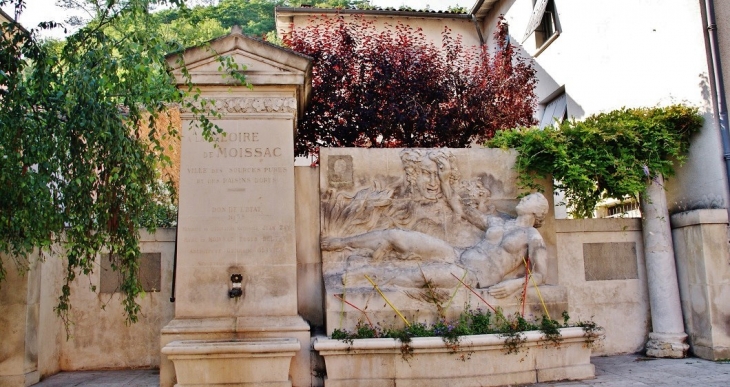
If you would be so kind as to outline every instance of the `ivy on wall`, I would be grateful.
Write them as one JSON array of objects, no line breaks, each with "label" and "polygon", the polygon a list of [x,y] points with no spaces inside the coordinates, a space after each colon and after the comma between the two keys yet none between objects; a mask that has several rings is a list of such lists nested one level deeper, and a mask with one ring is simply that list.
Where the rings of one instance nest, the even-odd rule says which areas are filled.
[{"label": "ivy on wall", "polygon": [[562,191],[571,208],[571,214],[577,217],[592,217],[594,209],[599,201],[609,198],[639,197],[651,178],[660,174],[666,177],[674,175],[674,164],[683,162],[689,149],[691,135],[699,131],[704,122],[697,108],[681,105],[674,105],[666,107],[622,109],[591,116],[582,121],[568,120],[542,130],[535,128],[526,128],[497,132],[494,138],[487,143],[489,147],[515,148],[518,153],[516,167],[519,172],[518,184],[523,188],[542,190],[535,180],[552,175],[556,190]]}]

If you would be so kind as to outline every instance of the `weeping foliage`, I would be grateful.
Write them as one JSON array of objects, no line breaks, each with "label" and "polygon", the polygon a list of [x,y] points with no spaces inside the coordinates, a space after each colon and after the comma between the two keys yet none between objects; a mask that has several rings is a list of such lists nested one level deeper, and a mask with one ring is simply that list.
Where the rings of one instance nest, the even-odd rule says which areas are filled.
[{"label": "weeping foliage", "polygon": [[[101,253],[114,255],[113,268],[119,271],[123,304],[128,322],[135,322],[140,309],[135,299],[140,295],[138,229],[145,226],[153,228],[161,214],[159,204],[154,198],[163,195],[159,166],[169,162],[162,140],[180,135],[174,126],[155,125],[172,104],[181,104],[198,114],[203,132],[209,135],[214,128],[204,112],[187,103],[188,92],[177,88],[168,73],[165,54],[181,49],[160,33],[148,9],[157,4],[175,5],[177,1],[88,1],[96,17],[64,41],[45,45],[37,39],[38,29],[28,31],[13,22],[0,26],[0,253],[12,256],[21,272],[27,268],[34,248],[46,249],[60,244],[65,258],[65,280],[56,310],[65,321],[69,318],[71,283],[79,275],[91,273],[97,266],[96,258]],[[0,0],[0,5],[10,4],[22,11],[24,0]],[[9,268],[0,260],[0,282]],[[44,23],[39,28],[52,28],[54,23]]]}]

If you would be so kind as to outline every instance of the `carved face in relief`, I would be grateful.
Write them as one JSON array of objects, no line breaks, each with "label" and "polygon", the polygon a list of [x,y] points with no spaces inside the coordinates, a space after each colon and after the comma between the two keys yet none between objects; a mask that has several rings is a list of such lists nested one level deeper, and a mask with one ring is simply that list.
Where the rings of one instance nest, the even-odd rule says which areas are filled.
[{"label": "carved face in relief", "polygon": [[549,204],[546,198],[540,193],[533,193],[522,198],[515,208],[517,215],[530,214],[535,216],[535,228],[539,227],[547,214]]},{"label": "carved face in relief", "polygon": [[451,186],[459,182],[460,176],[459,172],[454,162],[455,159],[451,152],[440,149],[433,150],[411,149],[404,149],[400,154],[406,176],[407,192],[415,199],[424,199],[430,201],[437,201],[444,197],[452,197]]},{"label": "carved face in relief", "polygon": [[416,178],[416,186],[417,190],[423,198],[430,200],[437,200],[441,192],[440,185],[440,181],[438,171],[438,165],[432,160],[426,157],[421,160],[420,169]]}]

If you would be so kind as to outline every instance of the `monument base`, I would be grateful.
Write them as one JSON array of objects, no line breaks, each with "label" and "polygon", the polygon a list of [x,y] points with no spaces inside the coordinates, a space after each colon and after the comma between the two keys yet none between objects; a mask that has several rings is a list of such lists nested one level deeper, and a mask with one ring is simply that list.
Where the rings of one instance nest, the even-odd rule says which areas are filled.
[{"label": "monument base", "polygon": [[712,347],[694,344],[692,347],[692,355],[705,359],[716,361],[730,358],[730,347],[720,347],[718,346]]},{"label": "monument base", "polygon": [[207,340],[174,341],[162,348],[162,352],[175,364],[178,387],[229,385],[246,386],[292,387],[289,375],[291,359],[301,348],[299,340],[291,338],[281,338],[279,339],[238,339],[225,341]]},{"label": "monument base", "polygon": [[0,376],[0,387],[9,386],[30,386],[35,384],[40,381],[40,374],[38,370],[19,375],[4,375]]},{"label": "monument base", "polygon": [[[310,337],[309,326],[300,316],[268,316],[266,317],[230,317],[190,319],[178,318],[171,321],[161,332],[161,348],[164,348],[173,342],[180,341],[200,340],[207,341],[230,341],[252,339],[281,339],[290,338],[297,339],[300,344],[300,348],[293,357],[289,371],[291,385],[295,387],[312,385],[312,376],[310,362]],[[172,360],[163,351],[160,364],[160,387],[172,387],[177,383],[175,368]]]},{"label": "monument base", "polygon": [[686,357],[689,346],[686,342],[687,336],[685,333],[657,333],[653,332],[649,334],[649,339],[646,344],[646,355],[651,357],[664,358],[682,358]]}]

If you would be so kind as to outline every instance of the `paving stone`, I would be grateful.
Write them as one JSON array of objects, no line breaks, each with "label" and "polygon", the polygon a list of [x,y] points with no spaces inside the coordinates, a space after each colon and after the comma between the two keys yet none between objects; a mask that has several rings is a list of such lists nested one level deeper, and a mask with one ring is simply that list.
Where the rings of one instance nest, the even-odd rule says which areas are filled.
[{"label": "paving stone", "polygon": [[[637,355],[619,355],[606,357],[595,357],[591,359],[596,368],[596,378],[591,380],[541,383],[524,386],[541,387],[612,387],[683,386],[724,387],[730,386],[730,362],[714,362],[695,358],[683,359],[650,359]],[[115,370],[113,371],[91,371],[65,372],[49,377],[34,386],[41,387],[159,387],[159,370]]]}]

